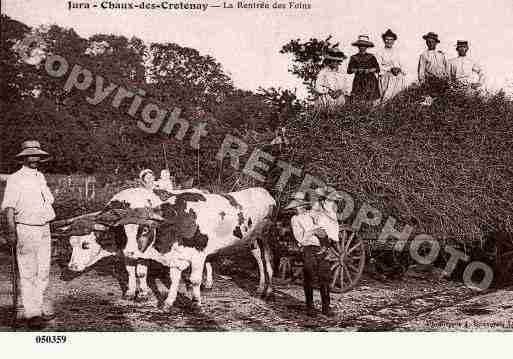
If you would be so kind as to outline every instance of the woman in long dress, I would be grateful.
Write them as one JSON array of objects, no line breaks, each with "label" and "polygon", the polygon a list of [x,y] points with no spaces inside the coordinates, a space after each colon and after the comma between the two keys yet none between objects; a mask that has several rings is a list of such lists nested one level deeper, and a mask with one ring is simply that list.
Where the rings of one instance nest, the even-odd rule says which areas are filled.
[{"label": "woman in long dress", "polygon": [[325,66],[319,73],[316,80],[315,89],[317,93],[317,97],[315,103],[317,111],[324,114],[332,114],[346,104],[346,81],[343,74],[340,71],[340,65],[346,57],[340,49],[334,48],[329,51],[325,57],[323,65]]},{"label": "woman in long dress", "polygon": [[382,37],[384,44],[384,48],[379,51],[377,55],[381,71],[380,74],[379,79],[381,95],[381,99],[383,103],[391,99],[406,88],[406,73],[404,67],[398,54],[394,48],[394,44],[397,39],[397,35],[389,29],[382,35]]},{"label": "woman in long dress", "polygon": [[359,102],[369,102],[374,104],[378,102],[380,98],[379,85],[377,74],[381,71],[377,60],[375,56],[366,52],[369,47],[374,47],[374,44],[370,41],[368,35],[360,35],[357,41],[351,44],[359,48],[359,52],[351,57],[348,66],[347,74],[355,74],[351,95],[352,97],[352,101]]}]

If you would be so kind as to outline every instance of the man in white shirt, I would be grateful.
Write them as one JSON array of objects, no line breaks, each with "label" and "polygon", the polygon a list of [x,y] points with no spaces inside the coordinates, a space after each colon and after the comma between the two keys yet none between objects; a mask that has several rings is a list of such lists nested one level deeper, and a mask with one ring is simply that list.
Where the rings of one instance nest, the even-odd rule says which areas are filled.
[{"label": "man in white shirt", "polygon": [[310,317],[315,315],[315,310],[313,300],[313,282],[316,274],[318,278],[322,307],[322,313],[328,316],[334,315],[330,308],[330,263],[323,257],[327,254],[324,247],[328,245],[331,240],[335,241],[339,238],[330,238],[326,230],[324,229],[320,219],[320,213],[310,211],[310,202],[306,200],[306,193],[299,192],[294,195],[293,201],[284,209],[295,209],[298,213],[291,218],[291,225],[294,236],[300,247],[302,247],[303,253],[304,289],[307,313]]},{"label": "man in white shirt", "polygon": [[8,241],[10,246],[16,246],[16,252],[20,279],[21,301],[24,311],[23,316],[30,328],[42,328],[46,321],[53,319],[55,315],[45,312],[43,302],[44,293],[48,285],[51,255],[51,243],[49,222],[56,217],[52,206],[54,199],[47,185],[44,175],[38,171],[39,163],[48,159],[49,154],[41,149],[39,142],[35,141],[25,141],[22,145],[22,151],[16,156],[24,162],[22,168],[8,177],[1,209],[6,212],[8,228]]},{"label": "man in white shirt", "polygon": [[437,33],[429,32],[422,37],[426,42],[427,49],[419,56],[418,71],[418,78],[421,85],[426,85],[428,91],[428,95],[433,96],[440,96],[446,89],[449,78],[448,73],[448,62],[445,55],[442,51],[436,49],[437,44],[440,43]]},{"label": "man in white shirt", "polygon": [[459,85],[467,88],[471,90],[478,90],[484,85],[485,77],[484,72],[479,64],[466,55],[469,49],[468,41],[457,40],[456,50],[459,56],[449,60],[449,72],[451,81],[452,81]]}]

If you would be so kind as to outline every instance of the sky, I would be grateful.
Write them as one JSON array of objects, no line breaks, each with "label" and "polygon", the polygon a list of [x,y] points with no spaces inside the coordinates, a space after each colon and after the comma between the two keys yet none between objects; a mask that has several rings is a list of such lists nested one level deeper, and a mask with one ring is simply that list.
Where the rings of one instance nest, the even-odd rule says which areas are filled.
[{"label": "sky", "polygon": [[[416,69],[419,54],[426,48],[422,35],[430,31],[438,32],[441,42],[438,47],[451,58],[456,56],[455,47],[456,40],[467,40],[471,43],[469,55],[478,61],[484,68],[490,88],[502,87],[507,79],[513,81],[513,0],[392,0],[314,0],[297,2],[311,5],[311,9],[237,9],[209,8],[205,11],[181,10],[102,10],[98,8],[68,10],[68,0],[2,0],[2,13],[31,26],[47,24],[56,24],[62,27],[72,27],[81,36],[86,38],[97,33],[110,33],[129,37],[136,36],[147,42],[173,42],[183,46],[196,48],[203,55],[209,54],[219,61],[238,87],[246,89],[275,86],[297,90],[298,95],[304,96],[305,92],[301,81],[288,72],[291,58],[278,52],[283,45],[294,38],[307,39],[314,37],[322,39],[332,33],[334,41],[339,41],[341,49],[349,56],[357,51],[350,44],[362,33],[369,34],[377,48],[382,47],[381,34],[390,28],[399,36],[396,46],[403,58],[410,81],[416,80]],[[187,0],[192,3],[205,3],[223,5],[221,0]],[[111,1],[140,3],[141,0]],[[82,0],[84,2],[101,4],[101,1]],[[271,6],[276,1],[268,0]],[[158,4],[162,0],[151,0]]]}]

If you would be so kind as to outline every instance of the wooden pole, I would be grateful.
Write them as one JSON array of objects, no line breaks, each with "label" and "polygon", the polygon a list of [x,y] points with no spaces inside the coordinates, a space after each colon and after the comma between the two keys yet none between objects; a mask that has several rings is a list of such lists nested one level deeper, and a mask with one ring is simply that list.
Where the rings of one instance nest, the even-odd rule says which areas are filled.
[{"label": "wooden pole", "polygon": [[16,252],[16,244],[12,244],[10,247],[11,259],[11,273],[12,295],[12,323],[15,327],[17,320],[17,316],[18,294],[18,266]]},{"label": "wooden pole", "polygon": [[169,166],[167,158],[166,148],[165,143],[162,143],[164,158],[165,162],[165,166],[167,170],[169,170]]},{"label": "wooden pole", "polygon": [[199,173],[199,146],[197,149],[197,181],[196,183],[198,187],[200,182]]},{"label": "wooden pole", "polygon": [[83,218],[91,216],[95,216],[101,213],[101,211],[97,211],[97,212],[88,213],[70,218],[69,219],[55,220],[51,222],[51,226],[53,229],[56,228],[62,227],[70,224],[74,221]]}]

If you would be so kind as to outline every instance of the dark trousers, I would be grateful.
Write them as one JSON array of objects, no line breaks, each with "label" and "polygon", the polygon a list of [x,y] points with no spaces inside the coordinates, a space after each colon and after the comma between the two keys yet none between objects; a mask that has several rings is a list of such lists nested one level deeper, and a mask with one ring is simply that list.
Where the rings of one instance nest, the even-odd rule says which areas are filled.
[{"label": "dark trousers", "polygon": [[324,311],[328,310],[330,306],[330,263],[325,258],[325,253],[321,251],[321,247],[312,245],[303,247],[304,271],[304,290],[307,308],[313,308],[313,285],[316,275],[318,280],[321,297],[322,309]]},{"label": "dark trousers", "polygon": [[449,86],[448,85],[448,80],[446,79],[442,79],[434,77],[427,77],[425,83],[425,87],[427,95],[434,97],[439,97],[444,95],[447,91]]}]

